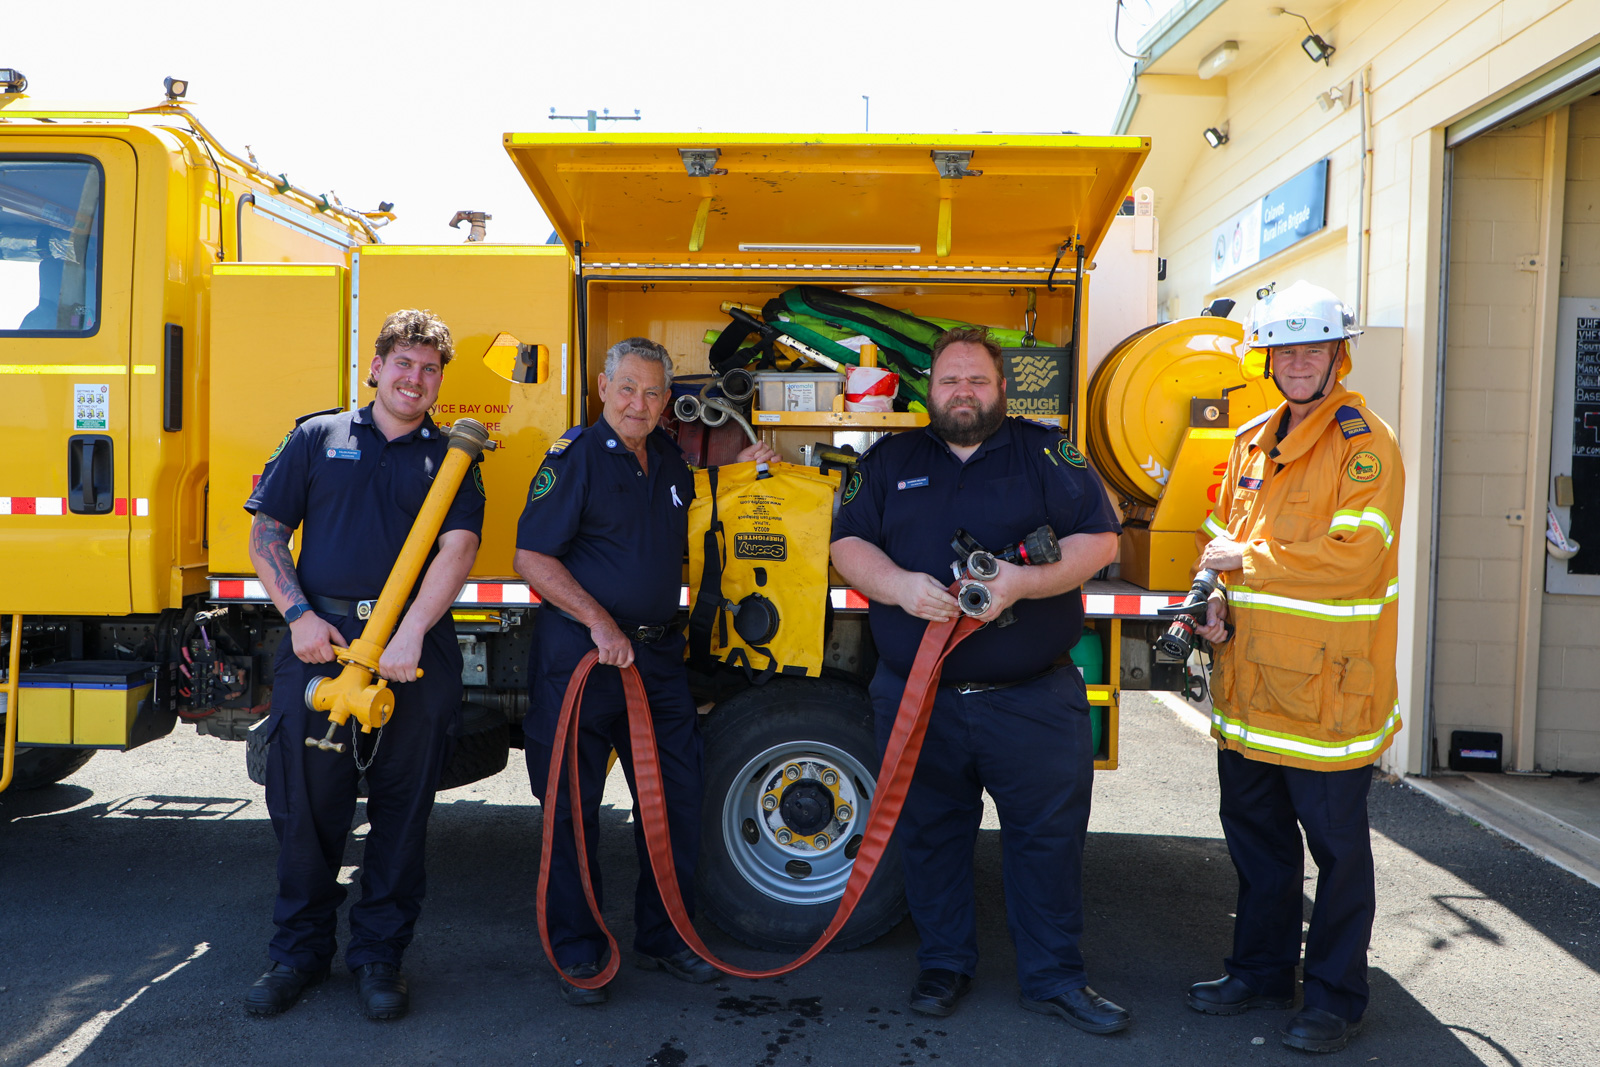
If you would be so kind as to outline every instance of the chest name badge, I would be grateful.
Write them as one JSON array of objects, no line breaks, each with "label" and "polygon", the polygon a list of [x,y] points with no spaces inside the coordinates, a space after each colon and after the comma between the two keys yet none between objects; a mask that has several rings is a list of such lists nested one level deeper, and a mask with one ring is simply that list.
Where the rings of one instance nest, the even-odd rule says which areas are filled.
[{"label": "chest name badge", "polygon": [[897,481],[897,489],[902,490],[925,487],[929,485],[929,476],[923,476],[917,478],[901,480]]},{"label": "chest name badge", "polygon": [[1238,483],[1238,487],[1250,490],[1260,490],[1262,483],[1262,479],[1246,477],[1241,477]]},{"label": "chest name badge", "polygon": [[362,452],[358,449],[337,449],[331,448],[326,450],[326,456],[330,459],[359,460]]}]

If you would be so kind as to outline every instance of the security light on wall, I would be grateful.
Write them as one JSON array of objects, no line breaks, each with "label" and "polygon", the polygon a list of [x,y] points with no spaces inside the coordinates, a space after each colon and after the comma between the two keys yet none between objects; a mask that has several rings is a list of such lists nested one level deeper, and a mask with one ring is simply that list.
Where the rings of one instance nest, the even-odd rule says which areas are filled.
[{"label": "security light on wall", "polygon": [[1211,148],[1216,149],[1229,142],[1228,124],[1224,122],[1223,126],[1207,128],[1203,133],[1204,138]]},{"label": "security light on wall", "polygon": [[1317,33],[1304,16],[1280,7],[1268,9],[1274,14],[1287,15],[1297,18],[1304,22],[1309,33],[1301,42],[1301,47],[1313,62],[1322,62],[1326,65],[1330,65],[1329,60],[1337,50]]},{"label": "security light on wall", "polygon": [[1197,70],[1198,77],[1202,80],[1208,80],[1225,72],[1235,61],[1239,52],[1238,41],[1228,40],[1219,45],[1200,60]]}]

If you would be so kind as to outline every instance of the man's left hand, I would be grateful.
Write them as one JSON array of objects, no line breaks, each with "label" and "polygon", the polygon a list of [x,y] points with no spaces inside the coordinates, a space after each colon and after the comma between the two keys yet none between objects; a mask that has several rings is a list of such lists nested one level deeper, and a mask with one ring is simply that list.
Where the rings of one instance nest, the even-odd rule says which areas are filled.
[{"label": "man's left hand", "polygon": [[756,442],[745,447],[736,457],[736,462],[776,462],[779,458],[779,453],[765,442]]},{"label": "man's left hand", "polygon": [[420,660],[422,641],[420,637],[412,636],[401,629],[396,632],[380,658],[378,672],[381,677],[396,683],[415,682],[418,676],[417,670]]},{"label": "man's left hand", "polygon": [[1023,595],[1022,583],[1024,578],[1022,567],[1003,561],[998,561],[999,572],[995,578],[985,583],[990,592],[991,598],[990,608],[977,618],[984,623],[993,622],[1009,607],[1019,600],[1027,598]]},{"label": "man's left hand", "polygon": [[1224,537],[1216,537],[1208,544],[1202,553],[1198,562],[1199,568],[1212,570],[1222,573],[1241,570],[1243,566],[1243,545]]}]

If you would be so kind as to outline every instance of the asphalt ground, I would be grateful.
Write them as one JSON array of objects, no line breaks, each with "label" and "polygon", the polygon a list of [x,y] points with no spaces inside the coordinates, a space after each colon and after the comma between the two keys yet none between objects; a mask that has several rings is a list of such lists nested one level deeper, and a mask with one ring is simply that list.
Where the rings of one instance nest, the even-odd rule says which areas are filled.
[{"label": "asphalt ground", "polygon": [[[265,965],[275,848],[260,789],[246,779],[242,746],[181,732],[128,754],[102,754],[61,786],[0,797],[0,1065],[509,1064],[635,1067],[987,1064],[1305,1064],[1307,1057],[1278,1043],[1288,1011],[1205,1017],[1184,1006],[1187,984],[1220,976],[1237,884],[1218,829],[1213,743],[1147,695],[1124,694],[1120,770],[1098,775],[1086,862],[1087,954],[1093,986],[1134,1013],[1128,1032],[1098,1038],[1020,1008],[1003,910],[998,824],[988,818],[978,844],[982,958],[975,986],[952,1018],[934,1021],[908,1012],[905,993],[915,973],[916,932],[908,921],[865,949],[827,955],[788,978],[691,986],[624,966],[604,1007],[565,1006],[532,923],[539,819],[518,757],[496,778],[441,794],[430,831],[430,895],[407,961],[414,1010],[397,1023],[364,1020],[343,965],[289,1013],[269,1020],[246,1016],[239,998]],[[1600,1064],[1600,890],[1396,782],[1378,778],[1371,794],[1379,905],[1371,958],[1372,1003],[1363,1032],[1333,1062],[1412,1064]],[[626,793],[614,788],[601,822],[612,929],[628,945],[634,864]],[[706,927],[710,948],[745,966],[771,966],[777,961]],[[360,863],[359,826],[346,874]]]}]

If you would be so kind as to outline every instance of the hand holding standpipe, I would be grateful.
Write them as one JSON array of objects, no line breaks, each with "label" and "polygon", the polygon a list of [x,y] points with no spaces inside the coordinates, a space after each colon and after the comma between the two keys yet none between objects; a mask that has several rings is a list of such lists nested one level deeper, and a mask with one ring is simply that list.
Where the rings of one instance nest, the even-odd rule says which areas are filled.
[{"label": "hand holding standpipe", "polygon": [[[1157,614],[1174,618],[1168,630],[1155,641],[1155,649],[1181,662],[1187,661],[1193,646],[1196,627],[1204,623],[1209,597],[1217,587],[1219,576],[1216,571],[1208,568],[1197,572],[1187,598],[1182,604],[1159,608]],[[1233,623],[1229,622],[1225,626],[1230,637],[1234,631]]]},{"label": "hand holding standpipe", "polygon": [[[989,552],[964,529],[957,529],[951,545],[958,559],[951,565],[955,578],[960,584],[956,595],[963,614],[976,617],[987,612],[992,603],[992,595],[986,583],[998,577],[1000,561],[1020,566],[1054,563],[1061,559],[1059,543],[1051,527],[1046,524],[1031,532],[1021,541],[1003,548],[998,552]],[[1004,627],[1015,620],[1009,609],[995,620],[997,627]]]},{"label": "hand holding standpipe", "polygon": [[468,469],[484,450],[497,447],[482,424],[468,417],[457,420],[448,432],[448,451],[360,637],[335,653],[345,669],[335,677],[315,677],[307,686],[304,699],[309,710],[327,712],[331,723],[324,738],[305,737],[307,747],[343,753],[345,746],[332,740],[335,730],[354,715],[365,733],[384,725],[393,714],[394,695],[383,678],[374,679],[380,660],[453,500]]}]

